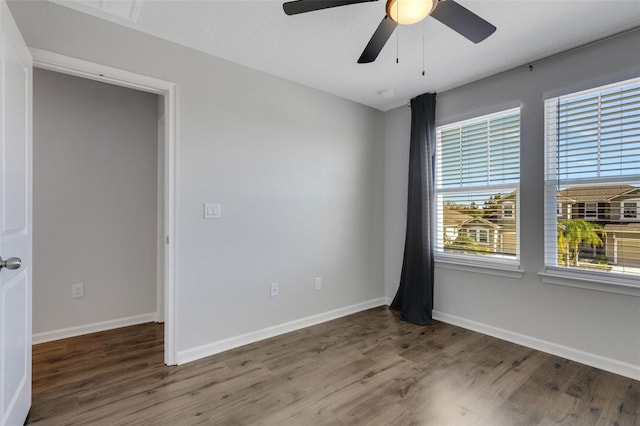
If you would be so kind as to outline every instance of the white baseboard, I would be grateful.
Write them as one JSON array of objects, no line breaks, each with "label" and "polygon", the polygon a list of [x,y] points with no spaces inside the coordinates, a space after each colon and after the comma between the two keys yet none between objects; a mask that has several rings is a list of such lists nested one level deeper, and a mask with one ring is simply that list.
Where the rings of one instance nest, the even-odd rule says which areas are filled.
[{"label": "white baseboard", "polygon": [[182,364],[193,361],[238,347],[311,326],[315,325],[386,304],[385,298],[378,298],[361,303],[352,305],[296,320],[265,328],[244,334],[213,342],[200,346],[184,350],[178,352],[177,363]]},{"label": "white baseboard", "polygon": [[393,300],[393,298],[386,297],[385,300],[385,305],[390,306]]},{"label": "white baseboard", "polygon": [[78,326],[63,329],[33,334],[32,337],[32,343],[37,344],[77,336],[96,332],[118,328],[133,325],[149,322],[153,322],[157,320],[157,313],[151,313],[117,319],[101,322]]},{"label": "white baseboard", "polygon": [[524,346],[575,361],[584,364],[631,378],[635,380],[640,380],[640,366],[631,364],[586,352],[573,348],[525,335],[453,315],[433,310],[433,318],[440,321],[485,334]]}]

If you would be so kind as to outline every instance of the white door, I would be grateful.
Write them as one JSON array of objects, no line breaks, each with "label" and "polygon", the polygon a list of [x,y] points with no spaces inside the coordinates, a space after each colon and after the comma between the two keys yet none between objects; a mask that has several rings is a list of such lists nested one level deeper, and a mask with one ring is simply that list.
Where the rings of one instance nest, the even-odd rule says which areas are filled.
[{"label": "white door", "polygon": [[4,0],[0,0],[0,254],[4,266],[0,271],[0,426],[13,426],[23,424],[31,404],[31,312],[32,192],[31,96],[32,74],[32,64],[31,57]]}]

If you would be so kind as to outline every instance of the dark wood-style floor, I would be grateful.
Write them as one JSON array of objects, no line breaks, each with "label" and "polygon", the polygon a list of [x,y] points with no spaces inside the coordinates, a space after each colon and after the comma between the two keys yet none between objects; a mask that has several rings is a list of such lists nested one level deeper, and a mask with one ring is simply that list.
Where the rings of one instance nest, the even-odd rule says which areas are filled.
[{"label": "dark wood-style floor", "polygon": [[381,307],[263,341],[177,367],[163,366],[163,326],[151,323],[37,345],[33,348],[33,405],[28,422],[45,425],[248,425],[337,425],[346,424],[371,425],[640,425],[640,382],[440,322],[421,327],[401,322],[393,312]]}]

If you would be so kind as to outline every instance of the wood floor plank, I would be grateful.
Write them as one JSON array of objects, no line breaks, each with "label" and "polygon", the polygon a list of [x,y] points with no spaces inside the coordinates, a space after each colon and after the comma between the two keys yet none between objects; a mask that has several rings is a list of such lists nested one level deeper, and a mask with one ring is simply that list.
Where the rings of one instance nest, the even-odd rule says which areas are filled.
[{"label": "wood floor plank", "polygon": [[420,327],[400,321],[396,312],[380,307],[235,349],[181,366],[167,367],[163,365],[163,334],[161,325],[150,323],[37,345],[33,349],[33,404],[28,423],[41,425],[334,425],[600,425],[637,426],[640,422],[640,385],[637,381],[437,321],[430,325]]}]

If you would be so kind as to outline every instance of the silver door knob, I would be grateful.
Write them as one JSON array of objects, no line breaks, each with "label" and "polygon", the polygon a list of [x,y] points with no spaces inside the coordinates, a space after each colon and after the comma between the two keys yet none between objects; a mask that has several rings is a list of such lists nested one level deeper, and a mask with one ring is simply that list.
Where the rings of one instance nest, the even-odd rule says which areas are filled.
[{"label": "silver door knob", "polygon": [[12,270],[18,269],[21,265],[21,259],[16,257],[12,257],[8,259],[4,260],[0,256],[0,269],[5,268]]}]

